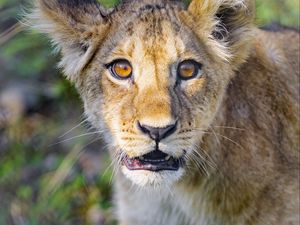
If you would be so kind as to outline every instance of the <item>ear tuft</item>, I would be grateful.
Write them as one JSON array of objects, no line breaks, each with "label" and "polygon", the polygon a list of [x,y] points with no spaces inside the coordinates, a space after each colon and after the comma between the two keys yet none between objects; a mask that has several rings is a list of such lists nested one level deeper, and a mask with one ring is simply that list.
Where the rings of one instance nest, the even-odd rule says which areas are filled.
[{"label": "ear tuft", "polygon": [[[193,0],[190,5],[188,10],[196,22],[195,29],[198,27],[210,34],[214,41],[218,42],[217,46],[223,45],[223,49],[218,51],[224,53],[225,57],[230,55],[230,62],[234,65],[239,66],[249,56],[249,47],[254,34],[255,2],[255,0]],[[223,52],[227,48],[227,53]]]},{"label": "ear tuft", "polygon": [[62,59],[59,65],[64,69],[65,74],[69,79],[74,81],[76,77],[82,70],[93,54],[93,46],[95,46],[94,42],[99,41],[106,31],[108,26],[108,18],[110,14],[110,11],[101,6],[96,0],[36,0],[32,11],[26,18],[32,28],[48,35],[58,50],[60,50],[62,54]]}]

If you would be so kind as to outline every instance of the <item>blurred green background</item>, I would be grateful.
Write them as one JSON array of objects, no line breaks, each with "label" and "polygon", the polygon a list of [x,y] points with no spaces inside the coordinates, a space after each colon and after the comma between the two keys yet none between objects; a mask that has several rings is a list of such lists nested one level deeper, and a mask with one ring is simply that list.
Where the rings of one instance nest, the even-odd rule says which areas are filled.
[{"label": "blurred green background", "polygon": [[[112,190],[111,186],[112,172],[109,158],[98,135],[94,133],[84,121],[81,103],[73,87],[66,81],[55,67],[59,57],[51,53],[51,46],[48,40],[44,36],[24,30],[18,22],[18,18],[27,2],[20,0],[0,0],[0,225],[74,225],[78,224],[97,225],[110,225],[115,224],[112,206]],[[262,25],[276,21],[285,25],[299,27],[299,0],[258,0],[257,5],[257,24]],[[118,1],[101,0],[107,6],[113,6]]]}]

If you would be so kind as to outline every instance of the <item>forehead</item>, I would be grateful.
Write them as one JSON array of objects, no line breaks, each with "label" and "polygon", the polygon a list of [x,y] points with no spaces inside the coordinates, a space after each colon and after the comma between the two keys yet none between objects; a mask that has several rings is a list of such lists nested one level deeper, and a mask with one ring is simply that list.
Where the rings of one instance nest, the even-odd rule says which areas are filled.
[{"label": "forehead", "polygon": [[134,30],[133,32],[127,33],[124,43],[119,46],[126,52],[130,52],[130,49],[134,50],[134,49],[142,51],[144,56],[153,55],[169,56],[178,54],[184,50],[184,45],[182,40],[180,37],[180,30],[175,28],[174,24],[166,17],[158,15],[152,14],[148,14],[146,20],[142,19],[136,20],[134,25],[132,25]]},{"label": "forehead", "polygon": [[114,41],[110,54],[111,55],[120,55],[129,54],[129,57],[133,56],[134,51],[139,50],[140,57],[155,56],[159,56],[158,58],[169,58],[182,56],[187,59],[189,54],[194,57],[193,51],[197,49],[196,42],[193,35],[190,30],[189,31],[180,20],[179,15],[181,8],[175,7],[175,8],[168,5],[146,5],[131,14],[125,11],[122,17],[119,17],[118,24],[115,34]]},{"label": "forehead", "polygon": [[180,24],[178,16],[179,9],[171,7],[167,5],[163,6],[151,5],[146,5],[140,9],[135,18],[128,24],[129,30],[133,31],[137,31],[136,27],[143,30],[144,35],[150,37],[164,33],[166,28],[168,27],[170,32],[171,31],[178,33],[180,30]]}]

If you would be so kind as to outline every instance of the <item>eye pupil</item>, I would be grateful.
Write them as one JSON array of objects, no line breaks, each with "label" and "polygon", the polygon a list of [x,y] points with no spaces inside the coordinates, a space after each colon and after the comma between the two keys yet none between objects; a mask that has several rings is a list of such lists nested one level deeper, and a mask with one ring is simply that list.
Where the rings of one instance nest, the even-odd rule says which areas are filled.
[{"label": "eye pupil", "polygon": [[117,64],[116,64],[114,68],[116,73],[121,76],[128,76],[131,72],[130,68],[129,66],[125,64],[119,64],[121,63]]},{"label": "eye pupil", "polygon": [[178,67],[178,75],[181,79],[185,80],[193,78],[198,74],[201,69],[201,65],[195,61],[193,60],[186,60],[182,62],[181,62]]},{"label": "eye pupil", "polygon": [[189,64],[182,65],[180,69],[181,71],[182,76],[187,77],[191,77],[193,74],[195,70],[195,66],[193,64],[187,63]]},{"label": "eye pupil", "polygon": [[111,63],[111,71],[114,76],[119,79],[126,79],[131,77],[132,73],[132,67],[130,63],[126,60],[118,60]]}]

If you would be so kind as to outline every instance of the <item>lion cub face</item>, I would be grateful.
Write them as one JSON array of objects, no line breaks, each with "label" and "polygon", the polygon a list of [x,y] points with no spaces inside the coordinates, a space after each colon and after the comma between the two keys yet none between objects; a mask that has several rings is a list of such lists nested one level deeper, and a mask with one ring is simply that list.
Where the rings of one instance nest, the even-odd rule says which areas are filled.
[{"label": "lion cub face", "polygon": [[[61,64],[66,74],[76,85],[84,101],[86,115],[94,127],[102,131],[111,149],[114,161],[124,174],[135,183],[142,186],[149,185],[169,185],[178,180],[188,171],[188,167],[194,161],[199,162],[206,154],[198,146],[204,133],[212,121],[222,100],[223,93],[239,61],[233,57],[229,64],[230,52],[228,46],[218,38],[223,32],[218,33],[216,17],[222,1],[193,1],[187,11],[183,5],[169,1],[148,0],[125,3],[114,12],[105,16],[98,4],[92,1],[73,4],[54,0],[49,2],[39,0],[37,15],[53,22],[52,30],[48,31],[62,48],[63,58]],[[61,20],[70,22],[70,27],[65,27],[66,23],[56,24]],[[235,40],[238,47],[243,49],[238,40],[238,31]],[[60,8],[57,14],[52,9]],[[80,8],[84,8],[84,14],[81,14]],[[232,51],[234,51],[234,46],[232,41]],[[227,5],[231,1],[224,1]]]},{"label": "lion cub face", "polygon": [[[93,63],[87,75],[93,78],[87,78],[86,86],[88,90],[97,90],[98,85],[102,91],[96,92],[91,92],[96,99],[91,103],[92,96],[86,96],[86,111],[91,118],[103,118],[108,134],[108,140],[123,171],[132,181],[140,185],[152,184],[169,183],[179,179],[184,173],[191,158],[199,155],[197,145],[201,137],[213,118],[223,94],[225,85],[229,77],[226,71],[226,66],[221,64],[217,68],[210,54],[215,54],[213,50],[209,51],[204,41],[197,40],[196,36],[184,26],[178,27],[161,11],[158,15],[146,13],[147,22],[137,18],[131,32],[127,32],[115,45],[112,50],[104,54],[100,52],[99,55],[106,55],[105,60],[100,57]],[[97,77],[100,81],[89,81]],[[91,76],[92,71],[97,72]],[[104,127],[99,126],[100,131]]]}]

